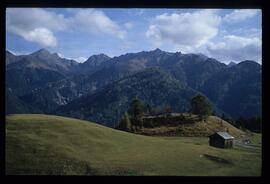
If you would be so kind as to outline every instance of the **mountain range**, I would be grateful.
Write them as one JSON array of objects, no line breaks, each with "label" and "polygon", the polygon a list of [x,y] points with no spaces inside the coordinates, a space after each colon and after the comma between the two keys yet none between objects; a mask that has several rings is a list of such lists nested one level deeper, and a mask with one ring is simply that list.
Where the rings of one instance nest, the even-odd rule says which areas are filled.
[{"label": "mountain range", "polygon": [[57,114],[95,121],[112,127],[121,117],[127,109],[132,99],[137,97],[152,106],[163,108],[168,105],[176,112],[188,112],[190,99],[197,93],[201,93],[208,97],[217,114],[224,114],[232,118],[261,116],[261,65],[253,61],[242,61],[237,64],[232,62],[227,65],[213,58],[208,57],[202,54],[187,54],[167,52],[157,49],[150,51],[144,51],[136,53],[129,53],[112,58],[104,54],[94,55],[83,63],[79,63],[73,60],[62,58],[56,53],[51,53],[43,48],[31,54],[17,56],[6,50],[6,114],[15,113],[34,113]]}]

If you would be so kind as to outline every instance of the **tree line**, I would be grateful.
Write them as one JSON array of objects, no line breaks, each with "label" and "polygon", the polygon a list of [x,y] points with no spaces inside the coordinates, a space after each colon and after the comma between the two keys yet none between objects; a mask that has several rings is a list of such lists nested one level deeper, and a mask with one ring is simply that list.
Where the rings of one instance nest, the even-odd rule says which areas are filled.
[{"label": "tree line", "polygon": [[[168,105],[164,108],[163,109],[156,107],[152,107],[148,104],[146,104],[141,100],[136,97],[136,98],[132,100],[131,104],[127,112],[126,112],[116,128],[122,130],[130,132],[134,132],[138,129],[144,128],[143,127],[143,116],[152,115],[158,115],[162,114],[168,117],[171,115],[172,111],[171,107]],[[196,114],[201,120],[205,121],[209,115],[211,115],[212,111],[212,107],[208,100],[204,95],[198,94],[191,99],[191,106],[190,113]]]},{"label": "tree line", "polygon": [[[171,107],[168,105],[163,108],[157,107],[153,107],[148,104],[144,103],[143,101],[136,97],[137,98],[133,99],[128,110],[124,115],[116,128],[122,130],[130,132],[136,132],[136,130],[143,128],[143,116],[155,115],[153,116],[160,115],[165,115],[165,117],[169,117],[171,115],[172,111]],[[197,115],[201,121],[205,121],[209,116],[214,114],[212,107],[209,101],[203,94],[198,94],[192,98],[190,102],[191,107],[189,113]],[[262,126],[261,117],[253,117],[247,118],[241,117],[235,120],[223,114],[222,114],[221,118],[236,127],[243,130],[251,130],[249,131],[260,133]]]},{"label": "tree line", "polygon": [[223,114],[222,115],[222,119],[228,122],[234,126],[242,130],[248,130],[253,132],[260,133],[262,132],[262,122],[261,117],[258,116],[245,118],[244,117],[240,117],[235,120]]}]

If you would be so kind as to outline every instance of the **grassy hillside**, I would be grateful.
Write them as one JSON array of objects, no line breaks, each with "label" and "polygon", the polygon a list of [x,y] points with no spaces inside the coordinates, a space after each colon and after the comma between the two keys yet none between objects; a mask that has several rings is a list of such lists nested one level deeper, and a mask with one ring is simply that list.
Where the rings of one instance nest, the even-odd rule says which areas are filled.
[{"label": "grassy hillside", "polygon": [[220,149],[208,146],[208,138],[203,138],[177,137],[171,138],[152,137],[133,134],[116,130],[92,123],[75,119],[61,117],[35,114],[37,115],[12,115],[6,116],[6,174],[26,174],[81,175],[174,175],[203,176],[207,175],[214,176],[218,175],[233,176],[245,175],[248,176],[255,176],[260,175],[261,161],[261,150],[259,146],[252,150],[246,148]]},{"label": "grassy hillside", "polygon": [[[160,122],[160,124],[165,124],[165,126],[159,126],[151,128],[144,128],[137,132],[145,135],[158,136],[189,136],[204,137],[209,136],[219,131],[223,131],[227,130],[229,133],[235,137],[240,137],[241,135],[245,135],[246,133],[240,130],[233,126],[229,123],[223,120],[216,116],[210,116],[204,121],[199,120],[198,116],[193,114],[185,113],[173,113],[171,117],[167,118],[163,116],[159,117],[149,118],[145,119],[146,123],[150,123],[152,118],[152,123],[155,122],[157,123]],[[168,121],[167,125],[165,120],[170,121],[170,119],[174,119],[176,126],[171,126]]]}]

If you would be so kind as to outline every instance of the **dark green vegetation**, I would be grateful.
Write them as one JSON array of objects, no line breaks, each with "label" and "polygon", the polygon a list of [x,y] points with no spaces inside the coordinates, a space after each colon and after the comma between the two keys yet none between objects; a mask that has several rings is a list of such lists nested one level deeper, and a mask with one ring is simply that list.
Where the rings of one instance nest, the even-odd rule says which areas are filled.
[{"label": "dark green vegetation", "polygon": [[81,120],[56,116],[38,115],[40,114],[32,115],[10,115],[6,116],[6,174],[30,174],[53,175],[169,175],[192,176],[260,176],[261,172],[261,138],[260,134],[255,134],[251,139],[255,149],[251,149],[239,146],[229,150],[216,148],[208,146],[208,139],[203,137],[170,137],[166,138],[145,136],[124,132]]},{"label": "dark green vegetation", "polygon": [[204,96],[200,94],[199,94],[195,96],[191,99],[191,113],[198,115],[200,119],[205,120],[210,114],[211,116],[212,110],[212,109],[211,105],[208,100],[207,97]]},{"label": "dark green vegetation", "polygon": [[[136,97],[132,102],[130,106],[124,116],[119,123],[115,128],[125,131],[136,133],[149,135],[176,136],[209,136],[215,132],[220,131],[229,130],[228,123],[223,121],[222,119],[216,120],[212,124],[213,118],[210,119],[209,116],[212,112],[212,108],[208,101],[206,97],[205,97],[200,94],[198,94],[191,99],[191,106],[190,113],[171,113],[171,107],[167,106],[163,111],[164,112],[160,111],[158,115],[152,110],[156,108],[142,101]],[[240,136],[241,131],[236,132],[234,126],[230,126],[233,127],[230,131],[236,136]],[[185,131],[190,130],[192,131]]]},{"label": "dark green vegetation", "polygon": [[21,100],[15,95],[13,93],[11,89],[9,88],[4,92],[6,92],[6,96],[5,100],[6,104],[6,114],[15,113],[19,113],[17,114],[24,113],[41,113],[41,111],[37,109],[34,108],[28,104]]},{"label": "dark green vegetation", "polygon": [[163,107],[167,104],[170,104],[174,112],[181,112],[189,110],[189,100],[195,93],[195,91],[186,86],[182,85],[179,81],[172,78],[166,73],[157,68],[150,68],[143,71],[119,80],[110,84],[93,94],[83,96],[56,110],[56,114],[94,121],[97,122],[102,122],[109,126],[113,126],[118,123],[123,114],[126,112],[135,96],[154,107]]},{"label": "dark green vegetation", "polygon": [[121,120],[117,126],[117,129],[129,132],[134,132],[129,116],[127,113],[125,113],[123,118]]},{"label": "dark green vegetation", "polygon": [[261,116],[261,86],[261,66],[253,61],[244,61],[238,64],[227,68],[217,73],[209,80],[205,84],[200,90],[213,102],[220,108],[225,112],[227,112],[231,117],[236,119],[242,116],[248,118],[255,116]]},{"label": "dark green vegetation", "polygon": [[131,117],[136,119],[140,118],[145,111],[145,106],[143,102],[139,99],[136,97],[132,102],[130,107],[128,111],[128,112],[131,116]]},{"label": "dark green vegetation", "polygon": [[245,130],[249,130],[253,132],[261,133],[262,131],[262,119],[260,117],[256,117],[246,118],[241,117],[236,120],[234,120],[223,115],[221,118],[236,127]]},{"label": "dark green vegetation", "polygon": [[235,125],[236,127],[248,130],[252,130],[250,131],[260,133],[262,132],[262,121],[260,117],[258,117],[246,118],[248,119],[242,118],[241,117],[235,121]]},{"label": "dark green vegetation", "polygon": [[52,54],[43,49],[29,55],[19,56],[6,52],[6,88],[11,90],[13,94],[8,97],[15,99],[10,101],[16,101],[23,102],[19,111],[13,106],[6,104],[7,113],[32,113],[35,111],[41,111],[42,113],[57,114],[85,119],[103,123],[108,126],[113,126],[117,123],[127,110],[127,107],[136,96],[143,100],[148,104],[163,109],[168,105],[173,112],[186,112],[190,107],[189,101],[196,93],[201,93],[207,97],[212,105],[215,114],[220,116],[224,114],[234,119],[241,117],[250,118],[256,116],[261,117],[261,66],[255,62],[251,61],[244,61],[234,65],[226,65],[212,58],[199,54],[183,54],[179,52],[173,53],[165,52],[158,49],[149,52],[129,53],[118,57],[110,58],[103,54],[91,56],[85,63],[80,64],[72,60],[61,58],[56,54]]}]

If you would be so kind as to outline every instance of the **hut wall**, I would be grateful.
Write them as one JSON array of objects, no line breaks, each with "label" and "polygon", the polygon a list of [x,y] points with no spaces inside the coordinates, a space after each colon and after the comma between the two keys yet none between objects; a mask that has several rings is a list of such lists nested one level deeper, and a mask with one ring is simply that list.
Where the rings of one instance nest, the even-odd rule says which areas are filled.
[{"label": "hut wall", "polygon": [[215,136],[210,137],[210,143],[209,141],[210,146],[218,147],[223,148],[224,148],[225,144],[224,143],[224,139],[223,139],[220,137],[215,135]]},{"label": "hut wall", "polygon": [[224,141],[225,143],[225,148],[232,148],[233,146],[233,139],[228,139]]}]

